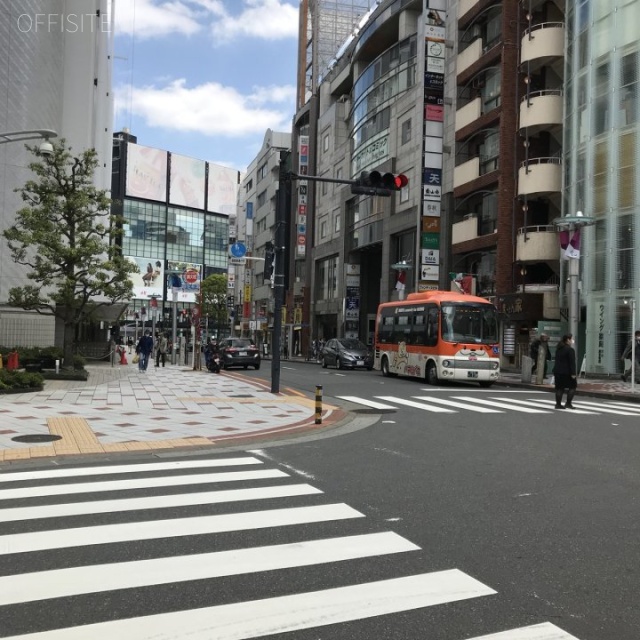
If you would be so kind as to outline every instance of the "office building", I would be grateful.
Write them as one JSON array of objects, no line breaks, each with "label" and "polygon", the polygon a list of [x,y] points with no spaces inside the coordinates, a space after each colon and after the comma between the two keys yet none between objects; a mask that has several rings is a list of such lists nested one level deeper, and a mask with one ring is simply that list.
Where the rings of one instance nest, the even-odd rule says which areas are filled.
[{"label": "office building", "polygon": [[[95,148],[98,154],[99,166],[94,179],[99,188],[110,189],[112,123],[113,117],[111,87],[112,47],[112,0],[0,0],[0,133],[47,129],[55,131],[78,153],[87,148]],[[27,312],[7,306],[10,288],[27,284],[26,268],[13,262],[4,240],[0,236],[0,345],[52,346],[61,335],[53,317]],[[14,225],[16,212],[23,204],[15,189],[24,185],[31,175],[27,167],[32,158],[22,142],[3,142],[0,134],[0,231]]]}]

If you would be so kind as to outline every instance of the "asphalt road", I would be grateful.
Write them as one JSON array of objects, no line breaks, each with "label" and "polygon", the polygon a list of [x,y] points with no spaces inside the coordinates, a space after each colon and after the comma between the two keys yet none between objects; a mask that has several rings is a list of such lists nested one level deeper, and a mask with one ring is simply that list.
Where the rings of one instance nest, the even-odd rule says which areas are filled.
[{"label": "asphalt road", "polygon": [[[469,602],[410,614],[405,637],[419,637],[419,628],[433,630],[432,639],[465,638],[549,620],[582,640],[636,640],[640,635],[640,609],[635,601],[640,588],[638,537],[640,518],[640,412],[631,405],[586,398],[575,401],[581,413],[553,411],[553,394],[466,385],[432,388],[417,380],[382,377],[379,372],[342,371],[284,362],[280,382],[308,392],[321,383],[325,399],[361,413],[380,414],[379,423],[364,430],[303,445],[268,449],[272,459],[318,477],[323,489],[382,523],[391,521],[393,530],[424,549],[423,561],[430,570],[456,567],[496,590],[499,594]],[[453,413],[434,413],[399,402],[425,402],[416,398],[439,399],[435,407],[449,408]],[[369,400],[397,408],[376,410],[351,401],[337,400],[338,395]],[[464,406],[496,410],[502,413],[477,413]],[[526,413],[509,408],[540,409],[545,413]]]},{"label": "asphalt road", "polygon": [[[130,458],[87,464],[72,461],[40,472],[37,466],[0,473],[0,638],[31,640],[233,640],[262,637],[305,640],[636,640],[640,634],[638,559],[638,464],[640,408],[582,398],[577,412],[555,412],[551,394],[464,385],[431,389],[419,381],[384,378],[376,372],[324,370],[309,364],[283,363],[281,384],[312,393],[322,384],[325,399],[353,411],[357,422],[301,440],[215,454],[141,456],[137,467]],[[264,368],[247,376],[269,378],[269,369]]]}]

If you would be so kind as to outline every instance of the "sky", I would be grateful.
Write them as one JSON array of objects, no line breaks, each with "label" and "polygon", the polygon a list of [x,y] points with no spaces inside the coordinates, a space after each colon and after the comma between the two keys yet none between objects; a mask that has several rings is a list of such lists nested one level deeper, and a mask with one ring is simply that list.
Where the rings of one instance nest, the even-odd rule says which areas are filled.
[{"label": "sky", "polygon": [[299,0],[117,0],[115,4],[115,29],[113,79],[115,100],[114,132],[127,127],[140,144],[163,149],[245,171],[260,149],[267,129],[289,132],[295,110]]}]

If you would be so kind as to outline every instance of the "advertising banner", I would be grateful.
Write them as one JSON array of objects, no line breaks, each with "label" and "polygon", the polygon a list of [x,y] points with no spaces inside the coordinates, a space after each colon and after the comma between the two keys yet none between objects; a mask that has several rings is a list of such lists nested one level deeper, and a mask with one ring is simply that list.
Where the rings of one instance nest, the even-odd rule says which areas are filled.
[{"label": "advertising banner", "polygon": [[175,272],[178,277],[180,285],[178,292],[178,302],[184,302],[195,303],[200,290],[200,284],[202,276],[202,264],[178,261],[168,261],[167,268],[169,272]]},{"label": "advertising banner", "polygon": [[171,154],[170,175],[170,203],[179,206],[183,206],[200,209],[204,209],[205,197],[205,162],[194,158],[176,154]]},{"label": "advertising banner", "polygon": [[151,200],[166,202],[167,164],[167,152],[162,150],[131,143],[127,144],[127,180],[126,195]]},{"label": "advertising banner", "polygon": [[164,269],[162,260],[127,256],[126,259],[138,267],[139,272],[130,274],[130,278],[133,283],[133,298],[138,299],[147,299],[151,296],[156,296],[162,299],[164,284]]}]

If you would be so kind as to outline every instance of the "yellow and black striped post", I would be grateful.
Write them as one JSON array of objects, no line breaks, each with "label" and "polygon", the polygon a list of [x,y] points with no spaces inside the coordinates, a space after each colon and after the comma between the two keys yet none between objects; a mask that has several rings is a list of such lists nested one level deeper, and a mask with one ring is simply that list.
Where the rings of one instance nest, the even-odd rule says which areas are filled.
[{"label": "yellow and black striped post", "polygon": [[316,386],[315,401],[315,424],[322,424],[322,392],[323,388],[320,384]]}]

